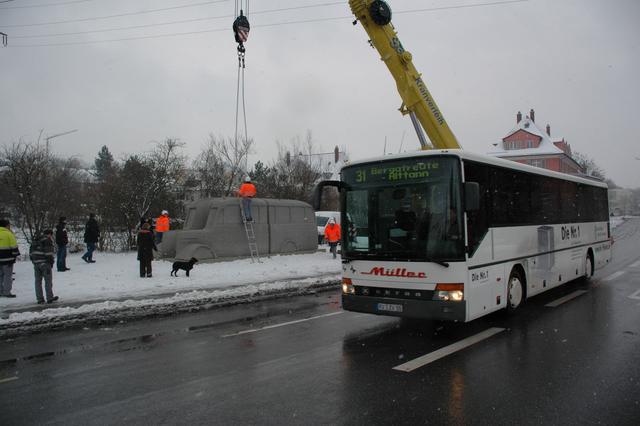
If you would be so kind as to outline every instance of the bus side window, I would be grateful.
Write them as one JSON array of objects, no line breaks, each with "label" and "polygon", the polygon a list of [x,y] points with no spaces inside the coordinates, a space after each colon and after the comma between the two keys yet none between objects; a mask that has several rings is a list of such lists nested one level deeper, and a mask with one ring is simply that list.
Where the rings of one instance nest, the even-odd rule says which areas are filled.
[{"label": "bus side window", "polygon": [[487,167],[473,162],[465,162],[464,166],[465,174],[465,181],[470,182],[476,182],[479,184],[480,196],[479,209],[467,213],[467,230],[469,249],[469,255],[472,256],[487,232],[489,226],[488,219],[492,213],[488,208],[491,204],[491,196],[489,182],[489,175]]}]

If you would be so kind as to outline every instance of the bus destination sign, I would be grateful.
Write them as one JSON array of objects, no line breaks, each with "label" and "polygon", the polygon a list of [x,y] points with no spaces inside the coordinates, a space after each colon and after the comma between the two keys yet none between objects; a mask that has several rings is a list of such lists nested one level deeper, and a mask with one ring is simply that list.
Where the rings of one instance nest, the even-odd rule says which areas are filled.
[{"label": "bus destination sign", "polygon": [[450,168],[442,165],[444,159],[422,159],[418,161],[406,162],[389,162],[370,164],[349,168],[344,170],[344,180],[350,183],[360,184],[383,183],[390,183],[395,184],[429,180],[435,177],[441,176],[443,172]]}]

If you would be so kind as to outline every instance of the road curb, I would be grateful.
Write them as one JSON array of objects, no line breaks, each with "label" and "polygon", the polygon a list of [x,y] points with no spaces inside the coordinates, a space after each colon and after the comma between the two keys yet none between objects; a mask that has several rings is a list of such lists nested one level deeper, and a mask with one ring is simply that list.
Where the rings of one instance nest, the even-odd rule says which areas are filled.
[{"label": "road curb", "polygon": [[[301,286],[290,286],[278,289],[255,290],[255,286],[247,286],[247,293],[230,297],[220,296],[218,291],[204,291],[184,293],[186,295],[197,293],[197,297],[171,301],[167,298],[163,299],[150,299],[150,303],[145,306],[128,306],[124,303],[111,309],[105,309],[94,312],[63,312],[58,315],[29,318],[23,321],[14,321],[0,324],[0,338],[10,338],[26,334],[80,326],[112,324],[118,322],[123,322],[145,318],[166,316],[189,312],[195,312],[229,306],[250,303],[279,298],[309,294],[337,289],[340,285],[340,281],[334,278],[327,280],[320,280]],[[83,305],[83,307],[97,305],[104,302]],[[205,295],[210,292],[210,296]]]}]

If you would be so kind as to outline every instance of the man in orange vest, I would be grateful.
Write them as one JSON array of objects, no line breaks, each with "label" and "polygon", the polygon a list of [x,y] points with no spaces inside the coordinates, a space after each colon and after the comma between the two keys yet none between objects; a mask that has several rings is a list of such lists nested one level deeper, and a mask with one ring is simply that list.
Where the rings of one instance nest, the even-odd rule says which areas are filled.
[{"label": "man in orange vest", "polygon": [[330,218],[325,228],[325,238],[329,243],[331,252],[333,255],[334,260],[336,256],[337,245],[341,238],[340,226],[336,224],[334,218]]},{"label": "man in orange vest", "polygon": [[169,231],[170,227],[170,221],[168,211],[163,210],[160,216],[156,220],[156,224],[155,228],[156,234],[156,239],[158,244],[162,242],[163,233]]},{"label": "man in orange vest", "polygon": [[244,182],[241,186],[238,192],[238,196],[242,197],[242,205],[244,213],[245,220],[249,222],[253,221],[252,217],[251,208],[251,204],[252,198],[257,194],[256,187],[251,183],[251,179],[248,175],[244,180]]}]

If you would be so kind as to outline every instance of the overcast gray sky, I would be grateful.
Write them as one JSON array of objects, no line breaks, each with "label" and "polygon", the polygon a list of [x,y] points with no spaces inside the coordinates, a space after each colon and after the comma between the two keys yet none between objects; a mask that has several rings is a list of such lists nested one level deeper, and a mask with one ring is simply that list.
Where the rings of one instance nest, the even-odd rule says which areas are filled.
[{"label": "overcast gray sky", "polygon": [[[53,150],[63,156],[76,155],[90,163],[104,144],[118,157],[150,149],[153,142],[172,136],[186,143],[185,151],[194,158],[211,134],[230,136],[234,135],[237,58],[231,27],[236,1],[176,0],[16,0],[0,4],[0,31],[8,34],[8,47],[0,47],[0,143],[8,144],[18,140],[35,141],[42,128],[45,136],[78,128],[77,132],[50,140]],[[534,108],[541,129],[549,122],[554,139],[564,137],[575,150],[593,158],[618,185],[640,187],[640,120],[634,118],[640,94],[640,0],[532,0],[499,4],[486,0],[388,0],[394,12],[392,23],[464,149],[484,154],[514,126],[516,112]],[[257,145],[249,163],[274,159],[277,139],[284,143],[311,130],[318,147],[325,151],[344,145],[353,160],[382,154],[387,137],[387,151],[398,151],[404,133],[403,151],[420,147],[409,119],[397,111],[401,102],[392,79],[377,53],[367,45],[367,35],[360,26],[353,26],[347,0],[250,0],[249,17],[252,28],[247,46],[245,78],[248,130]],[[143,13],[165,7],[171,10]]]}]

